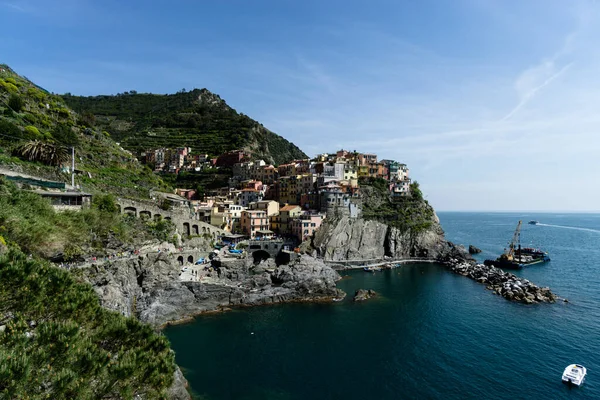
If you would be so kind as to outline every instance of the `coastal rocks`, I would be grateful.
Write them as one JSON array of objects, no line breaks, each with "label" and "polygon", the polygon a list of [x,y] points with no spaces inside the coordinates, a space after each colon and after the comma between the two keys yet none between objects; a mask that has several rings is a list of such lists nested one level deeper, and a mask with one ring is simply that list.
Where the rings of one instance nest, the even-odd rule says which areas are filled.
[{"label": "coastal rocks", "polygon": [[313,240],[312,245],[318,255],[328,262],[369,261],[380,261],[386,259],[424,258],[435,259],[446,252],[448,248],[436,215],[431,228],[416,234],[400,230],[374,220],[367,220],[360,218],[352,218],[345,216],[327,219],[317,232]]},{"label": "coastal rocks", "polygon": [[180,268],[175,255],[162,252],[148,254],[133,259],[117,260],[79,270],[85,280],[91,283],[99,297],[103,306],[129,316],[137,316],[140,320],[157,326],[191,317],[202,312],[215,311],[235,305],[247,306],[290,301],[303,301],[330,300],[343,297],[343,293],[336,288],[336,281],[340,279],[339,274],[319,260],[304,254],[291,264],[278,266],[268,261],[255,267],[250,259],[224,259],[213,263],[214,271],[207,277],[199,281],[183,281],[179,279]]},{"label": "coastal rocks", "polygon": [[469,250],[469,254],[477,254],[482,252],[482,250],[472,245],[469,245],[468,252]]},{"label": "coastal rocks", "polygon": [[356,291],[354,296],[353,301],[364,301],[376,296],[377,294],[375,291],[370,289],[366,290],[362,289],[360,289]]},{"label": "coastal rocks", "polygon": [[457,258],[451,258],[444,263],[451,271],[470,278],[486,285],[487,289],[509,300],[528,304],[544,302],[554,303],[558,297],[554,294],[546,287],[539,287],[528,280],[502,270],[493,266],[486,266],[482,264],[477,264]]}]

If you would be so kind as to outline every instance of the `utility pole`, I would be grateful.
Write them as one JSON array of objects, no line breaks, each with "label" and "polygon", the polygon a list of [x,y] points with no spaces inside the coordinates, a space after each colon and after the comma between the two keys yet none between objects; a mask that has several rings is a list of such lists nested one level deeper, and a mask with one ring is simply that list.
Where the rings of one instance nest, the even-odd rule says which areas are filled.
[{"label": "utility pole", "polygon": [[74,168],[75,170],[75,154],[74,147],[72,147],[72,159],[71,178],[71,182],[73,189],[75,186],[74,179],[75,173]]}]

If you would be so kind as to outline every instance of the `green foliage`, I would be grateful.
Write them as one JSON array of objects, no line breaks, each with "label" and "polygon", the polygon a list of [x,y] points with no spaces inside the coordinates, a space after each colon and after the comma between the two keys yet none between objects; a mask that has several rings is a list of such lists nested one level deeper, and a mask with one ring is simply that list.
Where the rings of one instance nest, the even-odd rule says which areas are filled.
[{"label": "green foliage", "polygon": [[0,87],[4,89],[6,91],[10,93],[17,93],[18,91],[18,87],[14,84],[6,80],[0,79]]},{"label": "green foliage", "polygon": [[72,127],[67,124],[63,123],[58,123],[52,131],[52,135],[56,141],[62,144],[69,146],[74,146],[79,144],[80,142],[79,136],[75,133]]},{"label": "green foliage", "polygon": [[117,203],[114,195],[110,194],[100,194],[93,197],[92,205],[100,211],[110,213],[115,213],[119,211]]},{"label": "green foliage", "polygon": [[431,206],[423,199],[417,184],[416,189],[419,191],[417,195],[402,197],[392,199],[389,195],[387,185],[384,186],[378,179],[373,178],[361,179],[361,190],[363,194],[363,218],[370,220],[376,220],[399,229],[399,230],[416,234],[431,228],[434,221],[434,212]]},{"label": "green foliage", "polygon": [[114,197],[107,195],[94,196],[92,207],[77,211],[55,212],[50,203],[37,194],[20,190],[13,184],[5,180],[0,180],[0,235],[19,246],[26,253],[48,258],[62,252],[66,256],[75,257],[83,252],[104,251],[109,240],[117,240],[124,243],[131,243],[136,239],[141,241],[156,238],[163,240],[166,230],[175,228],[167,222],[157,224],[161,221],[144,221],[117,213]]},{"label": "green foliage", "polygon": [[[20,129],[13,123],[6,119],[4,119],[0,118],[0,134],[6,135],[14,137],[22,137],[22,134]],[[0,140],[7,140],[11,141],[15,139],[0,137]]]},{"label": "green foliage", "polygon": [[12,110],[16,112],[20,112],[23,108],[25,103],[23,99],[19,95],[15,94],[11,94],[9,97],[8,101],[8,105]]},{"label": "green foliage", "polygon": [[[15,151],[15,155],[27,160],[39,162],[49,165],[55,166],[59,166],[65,163],[68,158],[68,153],[66,148],[62,146],[36,140],[27,142],[20,146]],[[46,138],[51,138],[51,136]]]},{"label": "green foliage", "polygon": [[414,181],[410,186],[410,192],[412,197],[416,200],[423,200],[423,195],[421,189],[420,191],[420,186],[418,182],[416,181]]},{"label": "green foliage", "polygon": [[150,233],[155,238],[161,241],[161,242],[170,241],[173,232],[175,228],[172,222],[168,220],[164,219],[160,219],[155,221],[147,221],[146,225]]},{"label": "green foliage", "polygon": [[0,398],[57,399],[108,399],[141,397],[152,399],[165,397],[165,391],[172,383],[175,369],[174,356],[165,337],[154,332],[151,327],[131,318],[101,308],[97,298],[91,286],[76,282],[71,274],[42,262],[27,259],[22,253],[12,250],[0,258],[0,324],[6,325],[5,331],[0,334]]},{"label": "green foliage", "polygon": [[26,126],[24,130],[27,138],[34,140],[36,139],[40,139],[43,137],[42,136],[38,129],[34,126],[28,125],[30,126]]}]

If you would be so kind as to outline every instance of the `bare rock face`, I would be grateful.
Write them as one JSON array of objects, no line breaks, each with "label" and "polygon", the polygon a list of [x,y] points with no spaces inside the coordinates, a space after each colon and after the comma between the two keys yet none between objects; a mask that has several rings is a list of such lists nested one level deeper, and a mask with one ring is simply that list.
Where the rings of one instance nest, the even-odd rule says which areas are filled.
[{"label": "bare rock face", "polygon": [[394,259],[417,258],[436,259],[447,252],[448,246],[436,215],[431,228],[416,234],[400,230],[377,221],[361,219],[355,219],[344,216],[339,218],[327,219],[317,232],[312,244],[318,255],[326,261],[335,262],[359,260],[370,261],[383,260],[385,256]]},{"label": "bare rock face", "polygon": [[255,305],[291,301],[330,300],[341,296],[335,282],[340,279],[339,274],[320,260],[304,255],[288,265],[277,266],[273,263],[254,266],[250,260],[244,259],[221,260],[214,263],[215,271],[213,276],[204,281],[180,281],[179,276],[180,267],[174,256],[166,253],[153,253],[134,259],[118,260],[82,270],[84,279],[90,282],[98,295],[103,306],[129,316],[135,315],[142,321],[158,326],[173,321],[181,320],[206,311],[213,311],[236,305]]}]

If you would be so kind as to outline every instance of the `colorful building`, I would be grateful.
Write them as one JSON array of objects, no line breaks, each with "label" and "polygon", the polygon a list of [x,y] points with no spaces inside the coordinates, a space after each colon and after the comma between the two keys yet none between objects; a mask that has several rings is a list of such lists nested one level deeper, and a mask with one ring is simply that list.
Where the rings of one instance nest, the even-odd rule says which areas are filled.
[{"label": "colorful building", "polygon": [[326,215],[318,214],[304,213],[297,218],[292,221],[291,226],[292,235],[296,236],[300,241],[304,241],[313,236],[315,232],[321,225]]},{"label": "colorful building", "polygon": [[269,219],[266,211],[262,210],[245,210],[241,212],[241,227],[242,233],[248,235],[252,238],[256,236],[256,231],[265,231],[269,229]]}]

